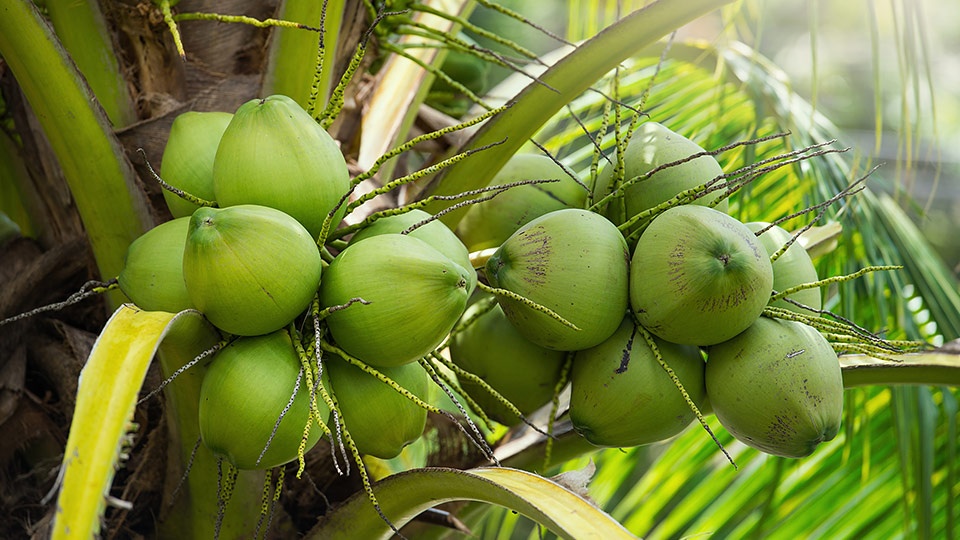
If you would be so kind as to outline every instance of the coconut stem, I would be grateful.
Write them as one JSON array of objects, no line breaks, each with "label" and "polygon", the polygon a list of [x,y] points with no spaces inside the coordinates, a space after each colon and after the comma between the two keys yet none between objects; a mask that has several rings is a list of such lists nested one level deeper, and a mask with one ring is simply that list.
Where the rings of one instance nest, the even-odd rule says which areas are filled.
[{"label": "coconut stem", "polygon": [[476,286],[485,292],[500,297],[507,298],[522,303],[532,309],[548,316],[573,330],[580,331],[581,329],[552,310],[514,292],[504,289],[491,287],[480,282]]},{"label": "coconut stem", "polygon": [[182,42],[180,33],[171,10],[171,4],[170,0],[160,0],[159,6],[163,19],[169,30],[179,56],[184,61],[186,60],[185,55],[185,51]]},{"label": "coconut stem", "polygon": [[[525,424],[537,432],[549,437],[549,433],[544,431],[529,420],[516,406],[480,377],[466,370],[452,362],[446,359],[441,355],[434,352],[431,355],[434,359],[453,372],[458,377],[475,383],[492,396],[499,403],[508,409],[510,413],[516,416]],[[470,397],[468,393],[461,388],[460,392],[467,401],[472,410],[476,412],[485,423],[488,428],[492,430],[490,419],[478,404]],[[438,348],[440,351],[447,346],[445,345]]]},{"label": "coconut stem", "polygon": [[450,416],[449,412],[427,403],[417,396],[383,373],[351,355],[339,347],[324,340],[321,341],[323,350],[330,352],[339,356],[349,363],[360,369],[366,373],[374,377],[414,403],[418,406],[432,413],[446,416]]},{"label": "coconut stem", "polygon": [[152,166],[146,155],[145,149],[141,148],[136,149],[143,159],[145,164],[154,180],[165,190],[188,202],[201,207],[217,207],[216,201],[209,201],[188,193],[176,187],[169,184],[162,179]]},{"label": "coconut stem", "polygon": [[[493,462],[496,466],[500,466],[499,460],[495,456],[493,451],[487,443],[483,435],[467,413],[463,406],[449,387],[445,384],[438,374],[436,369],[423,357],[420,361],[421,367],[426,371],[431,378],[444,392],[452,401],[463,416],[464,420],[468,425],[473,433],[473,437],[468,433],[468,438],[479,448],[486,458]],[[465,432],[461,424],[457,421],[457,425]]]},{"label": "coconut stem", "polygon": [[[236,483],[239,472],[239,470],[230,463],[224,460],[223,457],[217,456],[217,463],[218,484],[217,489],[217,514],[214,526],[214,538],[219,538],[220,532],[225,515],[226,506],[232,496]],[[226,466],[226,471],[223,470]]]},{"label": "coconut stem", "polygon": [[58,311],[92,296],[96,295],[119,288],[117,277],[105,282],[97,281],[89,281],[82,286],[78,291],[72,294],[64,301],[39,307],[17,315],[0,320],[0,327],[44,312],[53,311]]},{"label": "coconut stem", "polygon": [[[297,338],[292,340],[294,345],[303,366],[309,366],[312,355],[316,355],[316,378],[311,387],[310,406],[312,415],[320,426],[324,433],[330,437],[334,468],[339,475],[348,475],[350,462],[343,441],[339,410],[335,399],[322,384],[322,370],[323,372],[321,341],[319,330],[319,304],[316,297],[311,307],[311,313],[314,321],[315,341],[311,344],[312,350],[306,352],[301,344],[302,336],[292,323],[289,330]],[[316,399],[318,394],[330,410],[332,429],[325,423],[321,417]],[[298,452],[299,467],[297,475],[299,479],[305,465],[302,453]],[[338,446],[345,461],[345,467],[341,470],[335,450]],[[308,369],[307,374],[312,373],[312,369]]]},{"label": "coconut stem", "polygon": [[266,475],[262,502],[261,507],[261,514],[258,520],[254,536],[252,536],[256,540],[259,536],[263,519],[266,516],[266,524],[264,528],[264,538],[267,538],[267,533],[270,529],[277,505],[280,498],[285,477],[285,469],[282,467],[276,467],[277,474],[275,480],[273,480],[273,469],[269,470]]},{"label": "coconut stem", "polygon": [[878,266],[867,266],[853,273],[840,276],[833,276],[825,278],[813,283],[799,285],[780,292],[772,296],[770,300],[772,302],[778,300],[802,290],[813,288],[817,288],[836,283],[849,281],[860,277],[868,273],[880,271],[891,271],[904,269],[902,265],[882,265]]},{"label": "coconut stem", "polygon": [[176,379],[180,375],[206,357],[220,350],[233,340],[222,340],[209,349],[202,352],[193,359],[179,368],[161,383],[160,385],[138,401],[137,406],[161,392],[165,387]]},{"label": "coconut stem", "polygon": [[414,182],[421,179],[432,175],[447,167],[465,159],[476,153],[486,150],[502,143],[503,141],[475,148],[468,149],[427,168],[421,169],[412,173],[395,179],[385,184],[381,187],[373,190],[359,197],[347,206],[346,213],[349,214],[364,203],[376,197],[387,193],[405,184]]},{"label": "coconut stem", "polygon": [[351,182],[354,187],[364,181],[374,176],[380,169],[384,163],[397,156],[410,150],[418,144],[428,141],[438,139],[460,130],[473,126],[509,108],[509,104],[504,106],[488,111],[468,121],[452,126],[447,127],[428,133],[418,136],[403,144],[398,146],[384,154],[376,160],[369,170],[356,176]]},{"label": "coconut stem", "polygon": [[214,22],[244,24],[260,28],[279,27],[306,30],[314,32],[320,32],[318,28],[312,27],[304,24],[291,21],[269,18],[262,20],[246,16],[238,15],[226,15],[214,13],[196,12],[179,13],[172,18],[176,21],[209,21]]},{"label": "coconut stem", "polygon": [[[445,373],[437,368],[438,363],[446,366],[448,365],[441,355],[433,351],[429,357],[425,357],[419,361],[422,365],[429,362],[429,366],[423,365],[425,370],[432,369],[448,387],[453,388],[460,394],[467,405],[480,419],[488,430],[493,431],[493,422],[472,397],[460,386],[456,384],[454,380]],[[458,373],[457,377],[467,377]]]},{"label": "coconut stem", "polygon": [[[301,380],[303,379],[304,371],[302,365],[294,384],[293,391],[286,405],[281,411],[269,436],[254,465],[259,465],[263,457],[269,448],[279,428],[280,424],[294,403],[296,396],[300,389]],[[298,452],[298,458],[303,462],[303,450],[304,446],[301,442],[300,450]],[[310,425],[310,421],[308,420],[304,429],[305,433],[309,434]]]},{"label": "coconut stem", "polygon": [[566,356],[564,363],[561,369],[560,377],[555,386],[547,426],[547,439],[545,444],[543,470],[547,471],[551,463],[554,440],[553,432],[560,405],[560,394],[567,385],[572,368],[575,351],[569,351]]},{"label": "coconut stem", "polygon": [[405,539],[406,537],[401,534],[399,530],[387,517],[383,512],[373,490],[371,482],[364,463],[355,443],[344,424],[343,431],[343,436],[345,440],[358,469],[363,487],[375,510],[381,518],[399,538]]},{"label": "coconut stem", "polygon": [[738,467],[732,457],[720,442],[707,423],[704,417],[697,406],[687,392],[676,374],[663,358],[653,337],[640,323],[635,314],[631,313],[635,327],[640,333],[659,364],[678,389],[686,403],[694,413],[699,422],[731,464],[736,470]]}]

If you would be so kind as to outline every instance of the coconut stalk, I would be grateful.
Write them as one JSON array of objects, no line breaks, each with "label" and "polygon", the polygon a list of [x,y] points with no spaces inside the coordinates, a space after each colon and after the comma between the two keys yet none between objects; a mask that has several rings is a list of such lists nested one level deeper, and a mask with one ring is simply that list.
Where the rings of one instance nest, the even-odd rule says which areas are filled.
[{"label": "coconut stalk", "polygon": [[[135,174],[112,130],[108,120],[70,58],[32,2],[25,0],[13,0],[0,6],[0,53],[11,70],[40,124],[62,169],[88,236],[101,276],[108,278],[118,275],[123,266],[123,259],[127,246],[141,233],[149,228],[149,215],[145,200],[135,184]],[[114,306],[121,302],[122,294],[112,292],[109,297]]]},{"label": "coconut stalk", "polygon": [[[404,140],[418,113],[420,104],[426,98],[433,76],[414,62],[394,54],[382,71],[377,89],[369,99],[362,123],[363,138],[360,144],[358,163],[360,167],[366,169],[372,166],[379,157]],[[464,0],[427,0],[423,4],[466,19],[474,7],[474,3]],[[414,19],[438,30],[454,35],[460,27],[452,21],[427,13],[416,13]],[[423,63],[439,66],[445,57],[446,48],[424,48],[410,49],[409,54]],[[398,46],[423,44],[427,41],[420,36],[406,35],[399,40]],[[387,163],[381,171],[381,177],[389,178],[393,163]]]}]

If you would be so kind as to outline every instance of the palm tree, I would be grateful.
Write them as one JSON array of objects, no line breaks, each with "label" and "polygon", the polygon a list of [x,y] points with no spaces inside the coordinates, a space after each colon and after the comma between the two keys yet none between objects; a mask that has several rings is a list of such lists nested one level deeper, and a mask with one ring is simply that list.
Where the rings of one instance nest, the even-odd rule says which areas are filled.
[{"label": "palm tree", "polygon": [[[597,19],[570,29],[565,39],[543,38],[575,52],[526,56],[526,50],[505,43],[472,49],[486,60],[537,75],[514,75],[478,99],[477,111],[495,108],[498,96],[513,100],[507,114],[492,114],[470,138],[452,136],[451,121],[421,104],[443,105],[424,91],[448,51],[462,50],[461,28],[482,41],[492,37],[467,21],[471,13],[506,20],[512,15],[488,2],[403,2],[413,12],[382,15],[371,2],[236,2],[229,17],[209,15],[226,7],[185,0],[175,8],[49,1],[43,14],[31,3],[17,0],[2,8],[0,31],[5,114],[3,207],[26,235],[3,245],[11,284],[0,305],[3,318],[64,298],[87,280],[118,275],[128,243],[169,216],[143,157],[157,163],[174,117],[185,110],[234,110],[247,99],[274,93],[288,94],[307,108],[338,140],[356,175],[377,168],[379,185],[470,149],[483,157],[455,161],[435,175],[378,199],[380,205],[482,188],[515,151],[544,149],[583,178],[590,178],[621,136],[635,116],[644,113],[712,150],[750,139],[717,155],[728,173],[769,158],[776,165],[733,196],[733,212],[743,219],[772,221],[831,199],[870,170],[841,149],[840,130],[791,88],[777,66],[735,38],[709,44],[666,37],[685,23],[730,3],[722,0],[661,0],[645,7],[598,2],[570,2],[571,21]],[[61,460],[70,471],[66,420],[73,417],[72,437],[105,438],[99,479],[113,486],[105,498],[65,476],[58,504],[68,512],[89,515],[105,536],[248,535],[272,528],[276,535],[345,533],[359,537],[390,532],[364,492],[361,475],[338,476],[330,466],[331,446],[308,453],[304,479],[292,464],[280,478],[282,510],[260,514],[264,473],[240,473],[226,513],[218,465],[194,444],[197,428],[188,419],[201,373],[190,371],[132,413],[138,428],[127,438],[128,404],[91,414],[101,396],[77,389],[76,377],[98,333],[101,337],[87,366],[102,358],[132,358],[127,370],[87,368],[82,382],[100,381],[132,406],[141,387],[152,388],[219,338],[196,314],[108,314],[124,301],[118,291],[108,291],[103,302],[74,303],[50,317],[9,322],[0,335],[16,395],[36,398],[8,401],[4,458],[5,476],[29,479],[12,485],[4,528],[8,535],[44,534],[56,514],[51,498],[37,508]],[[950,537],[955,535],[957,358],[941,352],[904,359],[906,370],[858,355],[845,356],[846,412],[843,434],[804,460],[768,457],[733,440],[711,416],[707,422],[738,467],[731,467],[710,437],[695,426],[669,442],[631,449],[595,452],[558,420],[553,441],[517,428],[501,440],[529,441],[502,463],[549,475],[597,464],[589,496],[634,534],[670,538],[704,533],[737,537]],[[827,208],[817,261],[820,276],[848,275],[868,265],[903,265],[903,269],[834,284],[827,297],[828,309],[890,339],[949,341],[960,337],[960,301],[955,280],[891,196],[868,189]],[[506,505],[566,536],[585,534],[585,525],[564,517],[571,505],[530,491],[555,489],[520,471],[472,469],[486,460],[465,446],[464,436],[437,414],[429,434],[394,461],[365,459],[383,514],[400,523],[438,500],[475,499]],[[540,533],[516,515],[473,503],[451,513],[426,513],[404,530],[409,537],[456,535],[462,521],[486,537],[524,537]],[[400,160],[377,160],[425,128],[451,136],[425,138],[433,145],[405,146]],[[163,11],[179,29],[186,57],[181,60]],[[728,8],[722,20],[745,24],[746,13]],[[123,459],[114,454],[121,441],[107,433],[112,424],[124,435]],[[796,230],[811,221],[806,213],[783,224]],[[437,213],[455,203],[436,199],[426,208]],[[453,225],[464,210],[454,208],[442,219]],[[281,21],[297,21],[323,31],[290,27]],[[459,94],[471,95],[470,89],[444,79]],[[146,371],[157,347],[159,370]],[[188,463],[194,468],[181,486],[181,476]],[[114,345],[102,336],[126,336]]]}]

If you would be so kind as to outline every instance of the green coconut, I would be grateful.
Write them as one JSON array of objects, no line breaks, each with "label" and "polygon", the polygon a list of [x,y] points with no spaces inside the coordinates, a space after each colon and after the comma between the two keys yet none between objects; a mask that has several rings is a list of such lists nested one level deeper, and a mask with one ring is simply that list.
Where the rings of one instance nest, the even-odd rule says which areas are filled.
[{"label": "green coconut", "polygon": [[772,293],[773,273],[767,253],[756,237],[745,225],[724,213],[704,206],[683,205],[665,211],[653,220],[638,240],[631,263],[630,286],[631,306],[643,326],[656,336],[674,343],[690,345],[710,345],[726,341],[749,327],[760,315]]},{"label": "green coconut", "polygon": [[[314,238],[318,237],[325,219],[349,189],[349,175],[345,161],[334,139],[291,98],[281,95],[273,95],[268,97],[249,101],[238,108],[221,139],[214,164],[213,177],[216,200],[221,207],[243,204],[255,204],[279,209],[297,219]],[[331,225],[336,228],[342,218],[346,207],[341,207]]]},{"label": "green coconut", "polygon": [[[222,136],[234,114],[223,112],[202,112],[190,111],[178,115],[173,121],[162,158],[160,175],[165,182],[189,194],[205,200],[214,200],[213,168],[215,156]],[[175,218],[188,217],[199,207],[164,189],[163,197],[171,213]]]},{"label": "green coconut", "polygon": [[[794,242],[773,264],[773,290],[779,292],[800,285],[819,281],[816,269],[810,257],[804,248],[798,243]],[[762,234],[758,238],[767,252],[771,256],[780,250],[792,238],[792,234],[778,226],[774,226]],[[820,310],[822,306],[822,299],[819,289],[803,289],[787,297],[814,310]],[[818,315],[817,311],[808,310],[782,299],[769,305],[809,315]],[[745,223],[751,231],[756,232],[767,227],[770,223],[758,222]]]},{"label": "green coconut", "polygon": [[[688,161],[665,168],[625,188],[622,196],[603,206],[600,211],[618,226],[641,212],[655,207],[673,198],[681,192],[701,186],[723,175],[722,168],[713,156],[704,155]],[[649,121],[638,126],[627,144],[624,154],[624,182],[649,173],[659,167],[704,152],[698,144],[674,132],[657,122]],[[599,201],[614,189],[614,165],[608,163],[600,170],[594,188],[594,200]],[[722,191],[716,191],[691,202],[698,205],[707,205],[720,198]],[[728,208],[727,200],[723,199],[716,204],[716,209],[726,212]],[[631,228],[627,234],[635,229]]]},{"label": "green coconut", "polygon": [[310,234],[299,222],[281,211],[257,205],[239,205],[219,209],[206,207],[198,209],[191,218],[183,258],[183,276],[191,302],[216,326],[227,333],[246,336],[266,334],[284,327],[306,309],[317,291],[322,268],[319,251]]},{"label": "green coconut", "polygon": [[[654,443],[677,435],[697,417],[673,381],[657,361],[652,350],[638,332],[631,318],[627,317],[611,337],[597,346],[576,353],[571,374],[570,419],[575,430],[592,444],[604,447],[628,447]],[[673,370],[691,399],[699,407],[705,403],[704,362],[697,347],[678,345],[653,338],[665,363]]]},{"label": "green coconut", "polygon": [[124,266],[118,276],[118,283],[122,292],[140,308],[149,311],[163,311],[175,313],[194,307],[186,288],[183,272],[183,256],[190,221],[190,217],[182,217],[161,224],[149,230],[130,244],[125,256]]},{"label": "green coconut", "polygon": [[[418,226],[407,234],[413,237],[420,239],[433,247],[466,270],[471,277],[467,293],[472,293],[476,286],[477,277],[470,260],[469,253],[467,249],[457,236],[440,220],[435,219],[423,225]],[[409,229],[431,218],[430,214],[422,210],[415,209],[408,212],[378,219],[355,234],[349,243],[353,244],[370,237],[383,234],[402,234]]]},{"label": "green coconut", "polygon": [[[310,390],[301,372],[300,360],[288,333],[281,330],[262,336],[239,338],[217,353],[206,372],[200,389],[199,424],[202,441],[215,454],[222,456],[239,469],[269,469],[296,459],[307,422],[312,422],[304,451],[311,450],[322,434],[321,427],[310,416]],[[321,418],[325,423],[330,412],[321,399],[316,399]],[[278,426],[277,421],[286,410]]]},{"label": "green coconut", "polygon": [[525,338],[545,348],[566,351],[578,350],[594,346],[604,341],[615,331],[623,317],[628,304],[629,254],[625,240],[615,226],[602,216],[582,209],[564,209],[548,213],[526,224],[504,242],[485,264],[485,275],[492,286],[510,291],[549,309],[577,327],[572,328],[520,301],[500,296],[498,300],[509,320]]},{"label": "green coconut", "polygon": [[[464,313],[463,320],[474,319],[470,325],[453,336],[449,351],[451,360],[460,367],[477,376],[507,399],[524,415],[528,415],[552,400],[567,353],[544,348],[533,343],[522,336],[509,321],[498,304],[483,313],[484,303],[474,303]],[[462,377],[458,379],[461,387],[474,399],[487,415],[498,422],[508,425],[514,425],[520,422],[519,418],[477,383]]]},{"label": "green coconut", "polygon": [[[333,391],[342,415],[342,420],[361,454],[369,455],[383,459],[389,459],[398,456],[403,448],[420,437],[426,425],[427,411],[372,375],[336,356],[330,355],[326,363]],[[430,381],[426,372],[419,364],[413,363],[400,366],[376,368],[381,373],[424,401],[428,399]]]},{"label": "green coconut", "polygon": [[722,425],[739,440],[752,447],[772,455],[796,458],[810,455],[820,443],[832,440],[839,431],[843,409],[843,382],[837,355],[827,340],[815,329],[802,323],[762,317],[743,333],[728,341],[709,348],[705,379],[707,392],[714,412]]},{"label": "green coconut", "polygon": [[425,242],[410,235],[381,234],[351,244],[334,259],[325,271],[320,290],[320,303],[325,308],[346,305],[354,299],[364,300],[332,312],[325,320],[335,342],[349,354],[373,366],[392,367],[415,361],[434,350],[445,338],[465,309],[474,272],[467,270]]},{"label": "green coconut", "polygon": [[566,208],[582,207],[587,194],[583,186],[548,156],[532,154],[515,154],[501,169],[489,184],[495,186],[530,180],[559,180],[555,182],[513,187],[489,200],[472,205],[460,222],[456,230],[457,234],[471,252],[498,247],[519,228],[530,221],[549,212]]}]

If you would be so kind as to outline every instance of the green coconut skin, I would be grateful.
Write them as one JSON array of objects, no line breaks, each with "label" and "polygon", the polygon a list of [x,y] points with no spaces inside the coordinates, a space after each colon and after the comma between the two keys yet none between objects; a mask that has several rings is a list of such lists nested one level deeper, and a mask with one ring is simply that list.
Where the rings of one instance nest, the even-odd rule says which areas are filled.
[{"label": "green coconut skin", "polygon": [[[165,182],[191,195],[210,201],[215,199],[213,176],[214,159],[222,136],[233,117],[233,113],[219,112],[204,112],[188,111],[177,116],[173,121],[161,162],[160,174]],[[163,197],[171,213],[175,218],[188,217],[199,207],[166,190],[163,190]]]},{"label": "green coconut skin", "polygon": [[384,234],[370,237],[350,245],[333,260],[325,271],[320,290],[320,303],[323,308],[344,305],[355,298],[362,298],[367,304],[356,302],[346,308],[332,312],[325,320],[335,342],[349,354],[377,367],[393,367],[415,361],[434,350],[448,334],[465,309],[474,272],[468,271],[425,242],[409,235]]},{"label": "green coconut skin", "polygon": [[[426,425],[427,412],[409,399],[368,373],[336,356],[330,356],[326,364],[334,394],[342,416],[342,420],[354,441],[360,453],[384,459],[390,459],[399,455],[403,448],[420,437]],[[428,399],[430,381],[426,372],[419,364],[413,363],[400,366],[376,369],[424,401]]]},{"label": "green coconut skin", "polygon": [[[264,336],[239,338],[217,353],[207,371],[201,386],[199,409],[199,423],[202,441],[211,451],[222,456],[239,469],[268,469],[296,459],[304,428],[310,420],[309,390],[303,377],[292,404],[281,421],[274,437],[259,463],[257,461],[267,443],[281,413],[291,400],[301,365],[289,335],[284,329]],[[322,433],[320,426],[313,420],[305,450],[309,451],[319,439]],[[330,411],[322,401],[317,399],[321,417],[326,422]]]},{"label": "green coconut skin", "polygon": [[[810,257],[802,246],[795,242],[772,264],[774,279],[772,289],[779,292],[802,284],[813,283],[819,280],[816,269]],[[791,233],[778,226],[774,226],[762,234],[758,238],[770,257],[781,249],[792,237]],[[817,310],[822,309],[822,299],[819,289],[805,289],[789,296],[790,299]],[[769,305],[779,307],[803,314],[819,316],[818,312],[805,309],[781,299]],[[758,222],[745,223],[751,231],[756,232],[768,226],[770,223]]]},{"label": "green coconut skin", "polygon": [[[620,225],[636,214],[654,207],[673,198],[682,191],[695,188],[713,180],[724,173],[714,156],[705,155],[675,166],[668,167],[628,187],[621,198],[615,200],[600,211],[614,223]],[[654,121],[649,121],[639,125],[628,142],[624,154],[624,182],[645,174],[661,166],[705,151],[698,144]],[[598,175],[594,189],[594,197],[598,202],[613,189],[612,185],[614,165],[606,164]],[[690,204],[707,205],[720,197],[721,190],[695,200]],[[729,203],[724,199],[718,202],[715,208],[727,213]]]},{"label": "green coconut skin", "polygon": [[833,348],[818,331],[802,323],[761,317],[747,330],[729,341],[709,348],[705,379],[707,392],[714,412],[723,426],[739,440],[754,448],[776,456],[798,458],[810,455],[820,443],[832,440],[839,431],[843,409],[843,386],[840,366]]},{"label": "green coconut skin", "polygon": [[[651,349],[637,331],[631,319],[625,318],[619,328],[609,339],[597,346],[575,353],[571,375],[571,392],[569,413],[574,429],[592,444],[603,447],[631,447],[665,440],[679,433],[695,419],[695,415],[677,387],[657,361]],[[653,338],[665,362],[675,373],[693,402],[699,407],[705,402],[704,363],[697,347],[677,345]]]},{"label": "green coconut skin", "polygon": [[630,288],[631,306],[641,324],[657,337],[675,343],[689,345],[710,345],[726,341],[749,327],[760,315],[770,298],[773,284],[773,271],[766,251],[751,231],[745,225],[724,213],[704,206],[684,205],[667,210],[654,219],[638,240],[631,263]]},{"label": "green coconut skin", "polygon": [[[461,368],[479,377],[509,401],[524,415],[530,414],[552,400],[556,387],[560,380],[563,366],[567,353],[543,348],[527,340],[513,327],[497,303],[488,311],[479,315],[482,304],[473,303],[464,313],[463,320],[478,317],[468,327],[454,335],[449,350],[451,360]],[[516,425],[522,420],[478,384],[465,378],[459,378],[460,385],[478,404],[489,417],[505,425]]]},{"label": "green coconut skin", "polygon": [[[423,225],[419,226],[407,234],[412,237],[420,239],[435,248],[454,262],[460,265],[470,276],[470,282],[468,288],[468,294],[472,294],[476,286],[477,278],[470,259],[468,250],[456,235],[442,222],[438,220],[433,220]],[[415,209],[405,213],[378,219],[355,234],[351,239],[350,244],[358,242],[366,238],[383,234],[401,234],[409,228],[431,218],[430,214],[422,210]]]},{"label": "green coconut skin", "polygon": [[470,252],[498,247],[520,227],[538,217],[555,210],[583,207],[587,194],[584,188],[559,165],[547,156],[532,154],[517,154],[512,157],[491,181],[491,186],[508,184],[521,181],[555,179],[559,182],[519,186],[510,189],[487,201],[472,205],[455,230]]},{"label": "green coconut skin", "polygon": [[[223,135],[214,161],[213,178],[216,200],[221,207],[243,204],[263,205],[281,210],[297,219],[314,238],[318,237],[325,219],[349,189],[349,175],[345,161],[334,139],[291,98],[281,95],[273,95],[268,97],[249,101],[238,108]],[[331,225],[336,228],[342,218],[346,207],[341,207]]]},{"label": "green coconut skin", "polygon": [[239,205],[220,209],[205,207],[199,209],[191,216],[183,259],[183,275],[189,296],[194,305],[216,326],[227,333],[248,336],[267,334],[284,327],[305,310],[314,297],[319,284],[322,265],[319,251],[312,237],[300,223],[281,211],[257,205]]},{"label": "green coconut skin", "polygon": [[615,226],[602,216],[582,209],[564,209],[548,213],[526,224],[510,237],[488,260],[485,266],[485,275],[492,286],[511,291],[550,309],[580,329],[574,329],[516,300],[497,297],[507,317],[525,338],[545,348],[564,351],[579,350],[597,345],[609,337],[618,327],[628,305],[629,253],[625,240]]},{"label": "green coconut skin", "polygon": [[124,267],[118,275],[118,283],[122,292],[141,309],[148,311],[163,311],[175,313],[194,307],[184,283],[182,260],[190,221],[190,217],[182,217],[161,224],[148,231],[131,243],[125,256]]}]

